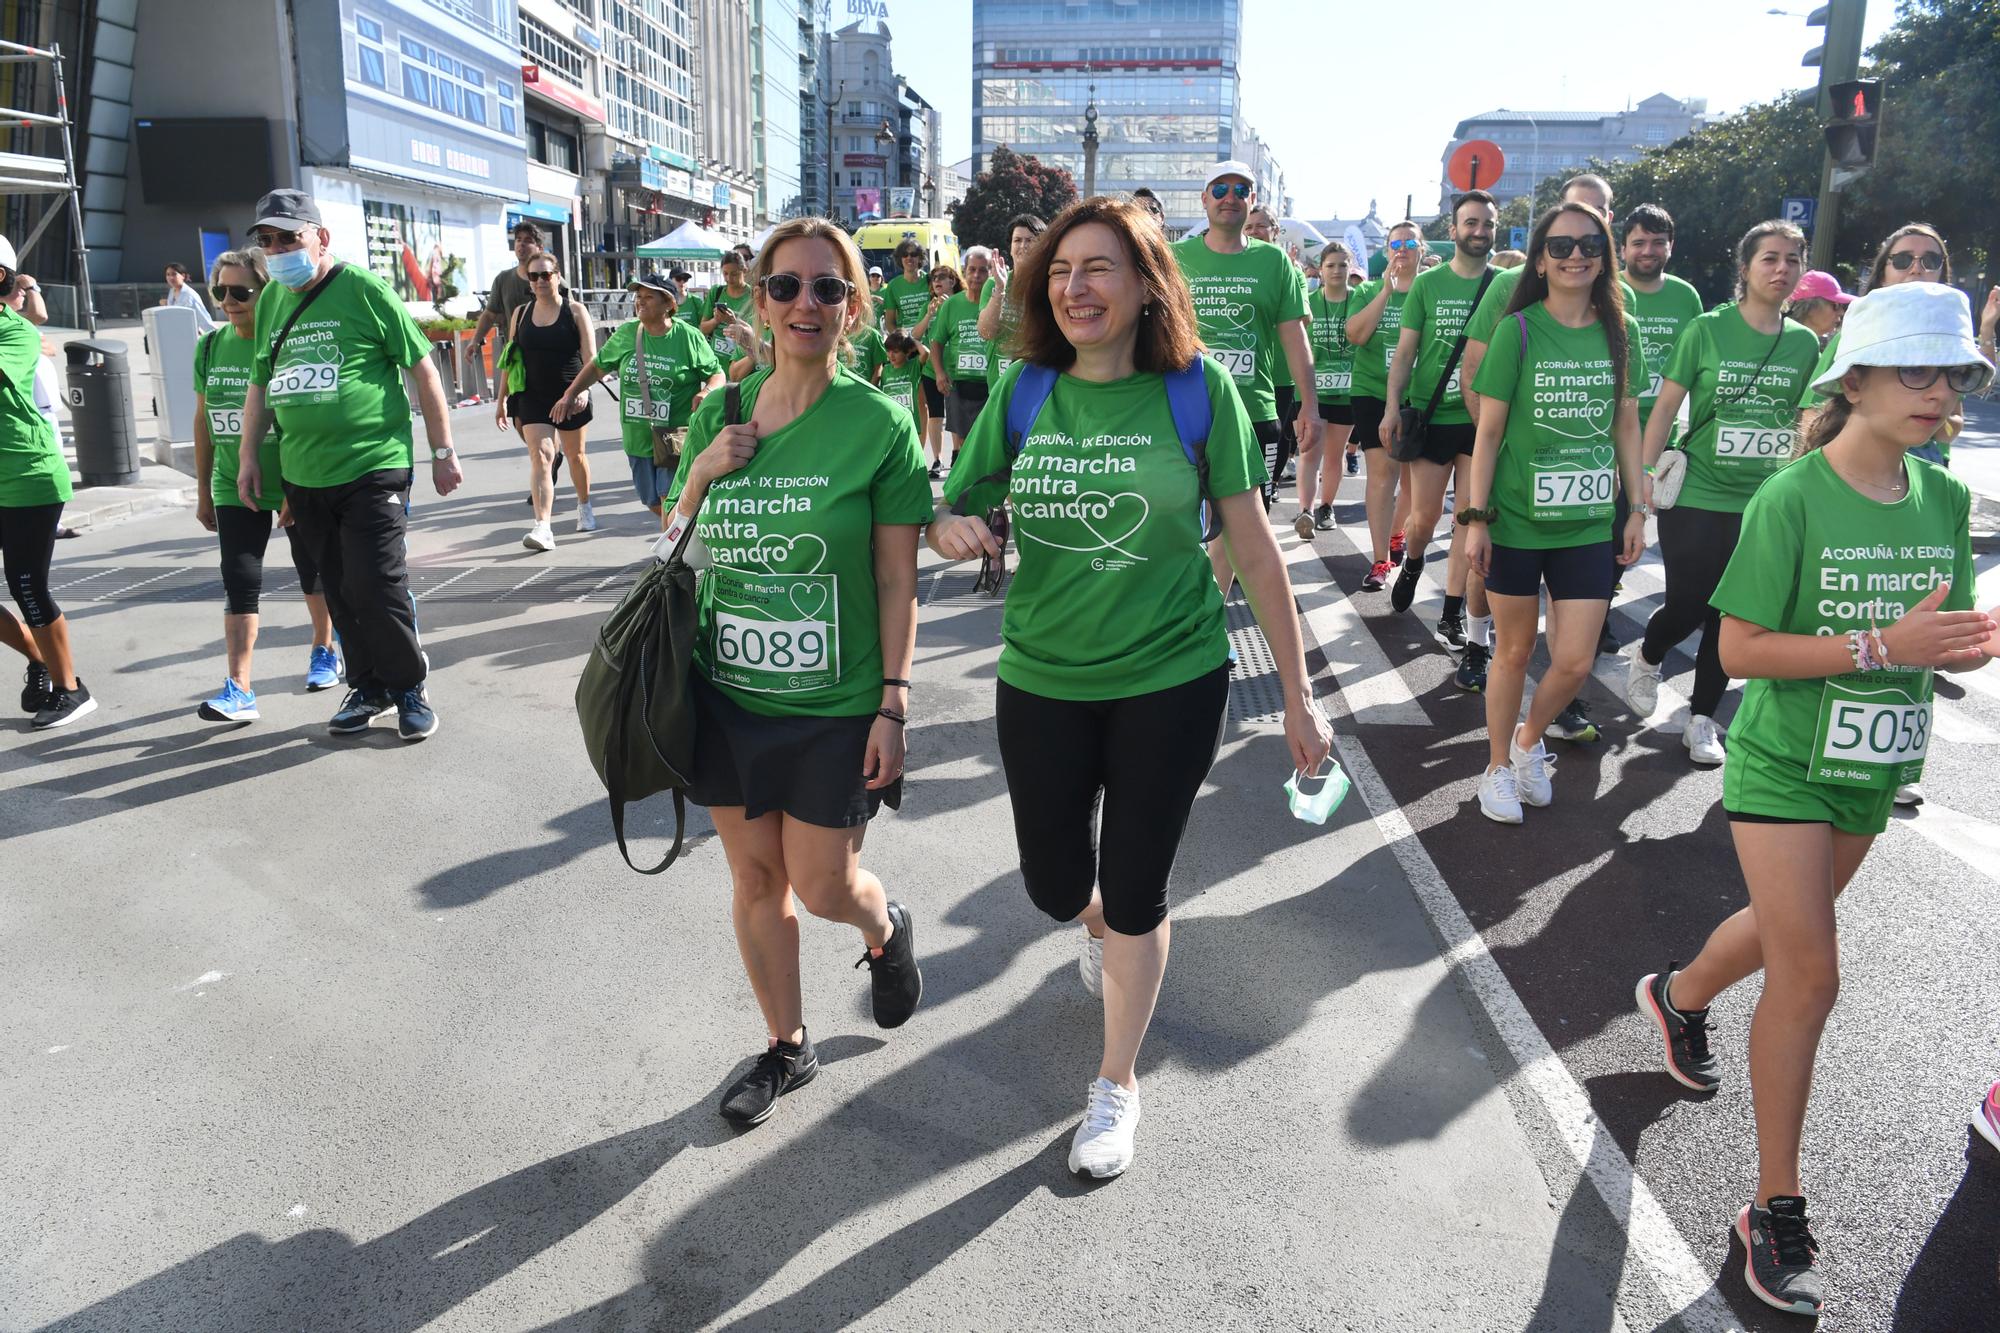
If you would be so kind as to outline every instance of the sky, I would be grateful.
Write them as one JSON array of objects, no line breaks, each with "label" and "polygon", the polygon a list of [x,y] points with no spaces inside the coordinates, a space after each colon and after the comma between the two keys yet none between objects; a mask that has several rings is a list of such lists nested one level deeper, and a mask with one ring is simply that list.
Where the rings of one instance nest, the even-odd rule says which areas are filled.
[{"label": "sky", "polygon": [[[1384,217],[1401,212],[1403,196],[1413,194],[1420,213],[1435,209],[1441,154],[1459,120],[1494,109],[1614,112],[1661,91],[1677,98],[1707,98],[1710,112],[1727,112],[1817,82],[1817,72],[1798,63],[1824,30],[1807,27],[1803,16],[1821,0],[1667,0],[1663,3],[1588,4],[1573,0],[1431,0],[1417,20],[1352,21],[1345,51],[1337,58],[1324,54],[1325,5],[1303,6],[1283,0],[1243,0],[1245,29],[1240,75],[1244,112],[1284,166],[1296,217],[1360,217],[1375,198]],[[970,156],[971,0],[886,0],[894,65],[944,116],[947,163]],[[1864,46],[1873,43],[1893,21],[1894,0],[1869,0]],[[1496,52],[1531,49],[1541,43],[1559,56],[1496,58]],[[845,26],[848,0],[832,0],[834,23]],[[1310,26],[1285,26],[1284,16],[1312,14]]]}]

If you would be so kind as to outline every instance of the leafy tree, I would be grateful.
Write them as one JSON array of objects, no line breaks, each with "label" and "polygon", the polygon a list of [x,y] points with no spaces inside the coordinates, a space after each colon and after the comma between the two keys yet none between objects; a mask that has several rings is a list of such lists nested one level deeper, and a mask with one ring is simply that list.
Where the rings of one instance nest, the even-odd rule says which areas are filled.
[{"label": "leafy tree", "polygon": [[987,169],[979,174],[960,202],[951,208],[955,232],[962,248],[977,245],[995,247],[1005,254],[1010,220],[1023,212],[1049,220],[1077,199],[1077,188],[1070,172],[1001,145],[992,152]]}]

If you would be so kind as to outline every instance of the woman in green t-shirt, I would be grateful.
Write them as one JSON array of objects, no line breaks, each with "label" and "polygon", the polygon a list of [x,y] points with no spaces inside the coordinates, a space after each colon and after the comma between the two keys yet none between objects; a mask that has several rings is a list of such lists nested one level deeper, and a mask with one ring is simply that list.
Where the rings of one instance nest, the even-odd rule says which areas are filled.
[{"label": "woman in green t-shirt", "polygon": [[941,305],[930,325],[927,336],[940,392],[945,402],[945,428],[954,454],[959,450],[990,394],[987,380],[988,344],[978,331],[981,300],[987,292],[994,252],[983,246],[973,246],[963,254],[964,280],[962,289]]},{"label": "woman in green t-shirt", "polygon": [[275,517],[287,535],[292,561],[311,620],[312,638],[306,682],[308,692],[332,688],[340,679],[331,618],[319,584],[319,569],[292,522],[283,491],[281,472],[282,433],[273,425],[259,448],[262,487],[256,508],[245,506],[237,488],[244,401],[252,369],[257,298],[269,281],[261,251],[253,248],[219,255],[210,269],[210,295],[225,314],[226,323],[200,338],[195,353],[195,464],[199,484],[196,519],[219,538],[225,606],[226,678],[218,692],[199,706],[198,717],[214,722],[249,722],[260,716],[252,683],[252,656],[258,632],[264,560]]},{"label": "woman in green t-shirt", "polygon": [[[1160,229],[1134,204],[1097,196],[1064,210],[1017,271],[1019,361],[1001,381],[948,478],[930,533],[931,548],[951,561],[1001,554],[984,516],[1007,500],[1020,546],[1020,568],[1006,599],[995,719],[1029,898],[1056,920],[1083,920],[1081,969],[1085,988],[1105,1000],[1103,1056],[1069,1155],[1070,1170],[1115,1177],[1130,1164],[1139,1113],[1135,1063],[1164,975],[1169,937],[1167,882],[1182,831],[1216,753],[1229,691],[1229,643],[1221,595],[1202,544],[1204,504],[1215,505],[1232,559],[1262,620],[1287,700],[1285,731],[1293,767],[1314,773],[1330,749],[1330,732],[1313,696],[1284,565],[1261,505],[1266,468],[1247,413],[1226,371],[1201,353],[1192,296]],[[1189,460],[1170,393],[1207,407],[1205,469]],[[1013,397],[1042,398],[1020,440],[1009,438]]]},{"label": "woman in green t-shirt", "polygon": [[1350,438],[1353,429],[1354,349],[1347,337],[1348,318],[1360,305],[1359,293],[1349,285],[1353,257],[1341,241],[1327,241],[1319,263],[1320,286],[1307,297],[1309,342],[1313,357],[1319,413],[1326,426],[1319,445],[1303,452],[1299,460],[1298,489],[1299,512],[1294,527],[1301,540],[1310,540],[1313,531],[1330,531],[1336,527],[1331,507],[1341,481],[1339,458],[1356,450]]},{"label": "woman in green t-shirt", "polygon": [[[739,1124],[760,1123],[782,1095],[814,1077],[818,1063],[804,1023],[795,896],[813,915],[855,927],[863,938],[877,1026],[895,1028],[908,1019],[922,996],[910,914],[859,861],[867,825],[882,803],[899,806],[916,617],[917,541],[932,508],[913,423],[905,413],[843,366],[847,337],[865,315],[867,292],[863,261],[850,236],[828,220],[802,217],[776,227],[751,269],[755,327],[772,332],[773,363],[724,393],[710,394],[692,418],[673,488],[671,518],[659,548],[668,550],[692,527],[691,561],[701,567],[692,695],[696,737],[690,799],[708,808],[731,871],[737,941],[768,1031],[766,1049],[753,1069],[724,1094],[720,1113]],[[743,421],[725,423],[726,403],[740,391]]]},{"label": "woman in green t-shirt", "polygon": [[1648,975],[1637,984],[1636,1004],[1662,1037],[1666,1071],[1684,1086],[1708,1092],[1720,1081],[1707,1042],[1707,1008],[1721,991],[1761,970],[1766,974],[1750,1031],[1749,1063],[1759,1162],[1757,1192],[1736,1218],[1752,1293],[1777,1308],[1816,1316],[1824,1301],[1798,1159],[1816,1052],[1840,983],[1835,904],[1887,822],[1897,784],[1918,780],[1930,736],[1933,672],[1977,670],[1996,651],[1994,618],[1972,609],[1975,589],[1969,489],[1943,469],[1912,455],[1970,393],[1990,384],[1994,367],[1978,350],[1964,294],[1938,284],[1912,283],[1871,292],[1849,307],[1839,355],[1814,384],[1830,401],[1806,438],[1804,456],[1782,468],[1749,501],[1734,555],[1717,591],[1723,667],[1748,681],[1732,731],[1723,799],[1751,904],[1722,922],[1687,969]]},{"label": "woman in green t-shirt", "polygon": [[[1490,759],[1477,794],[1481,813],[1497,822],[1520,824],[1524,805],[1543,807],[1552,802],[1551,762],[1542,736],[1573,700],[1594,666],[1597,642],[1620,566],[1634,564],[1644,549],[1647,504],[1640,455],[1638,397],[1646,386],[1643,347],[1636,321],[1625,313],[1612,258],[1614,243],[1607,218],[1586,203],[1566,202],[1546,212],[1533,229],[1526,263],[1508,312],[1495,331],[1473,386],[1481,401],[1469,492],[1458,511],[1470,566],[1486,581],[1496,635],[1485,693]],[[1545,586],[1548,592],[1548,666],[1523,722],[1519,714]],[[1638,498],[1621,534],[1611,531],[1619,480]]]},{"label": "woman in green t-shirt", "polygon": [[922,390],[925,413],[922,426],[930,463],[929,475],[936,479],[951,461],[944,453],[946,405],[937,377],[936,357],[931,348],[931,332],[951,298],[964,289],[959,273],[953,266],[940,264],[926,275],[930,294],[928,305],[907,329],[920,347],[923,366]]},{"label": "woman in green t-shirt", "polygon": [[1386,412],[1401,409],[1386,403],[1387,368],[1398,343],[1404,301],[1420,269],[1419,255],[1427,251],[1417,224],[1406,220],[1392,225],[1387,232],[1385,266],[1382,278],[1361,284],[1354,292],[1355,308],[1349,313],[1346,332],[1354,353],[1353,390],[1350,398],[1351,436],[1363,451],[1367,469],[1365,504],[1371,539],[1371,566],[1361,585],[1363,591],[1380,591],[1405,554],[1405,531],[1412,500],[1409,464],[1399,464],[1380,447],[1379,426]]},{"label": "woman in green t-shirt", "polygon": [[1701,631],[1683,745],[1696,765],[1719,766],[1727,757],[1715,718],[1729,681],[1718,658],[1719,616],[1709,602],[1736,545],[1745,505],[1760,485],[1793,453],[1797,408],[1820,352],[1817,337],[1781,312],[1803,274],[1805,239],[1796,225],[1768,220],[1750,229],[1738,244],[1739,272],[1736,299],[1692,320],[1674,344],[1645,430],[1645,459],[1649,475],[1662,462],[1683,399],[1691,399],[1691,428],[1678,447],[1672,466],[1685,468],[1676,502],[1659,513],[1658,530],[1666,584],[1664,600],[1648,621],[1644,636],[1627,649],[1626,697],[1638,718],[1647,719],[1656,704],[1666,655],[1692,632]]}]

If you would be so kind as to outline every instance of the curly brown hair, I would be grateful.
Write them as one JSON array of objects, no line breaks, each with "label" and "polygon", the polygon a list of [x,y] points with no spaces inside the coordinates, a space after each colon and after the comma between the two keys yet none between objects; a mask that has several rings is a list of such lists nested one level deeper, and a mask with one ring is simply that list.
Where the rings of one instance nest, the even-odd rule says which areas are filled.
[{"label": "curly brown hair", "polygon": [[1137,326],[1134,365],[1140,372],[1163,373],[1188,367],[1202,353],[1190,290],[1157,222],[1144,209],[1130,202],[1097,196],[1070,205],[1052,222],[1019,269],[1009,290],[1022,292],[1021,313],[1008,353],[1016,359],[1063,370],[1074,364],[1077,350],[1062,333],[1049,296],[1050,268],[1066,234],[1089,223],[1103,225],[1118,236],[1144,288],[1145,313]]}]

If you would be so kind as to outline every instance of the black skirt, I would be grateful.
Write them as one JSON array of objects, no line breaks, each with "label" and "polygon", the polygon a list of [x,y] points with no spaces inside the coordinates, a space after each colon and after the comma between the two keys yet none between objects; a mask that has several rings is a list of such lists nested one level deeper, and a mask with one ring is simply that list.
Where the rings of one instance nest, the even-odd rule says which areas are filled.
[{"label": "black skirt", "polygon": [[688,799],[704,807],[742,807],[747,820],[777,811],[805,823],[828,828],[850,828],[869,822],[885,802],[892,809],[900,809],[902,778],[882,789],[868,790],[862,770],[874,717],[767,717],[742,708],[697,672],[691,678],[696,720],[695,766]]},{"label": "black skirt", "polygon": [[582,412],[574,412],[560,424],[551,421],[550,412],[558,399],[525,390],[508,396],[507,413],[519,426],[536,425],[551,425],[560,430],[579,429],[591,423],[593,416],[593,402],[587,395]]}]

